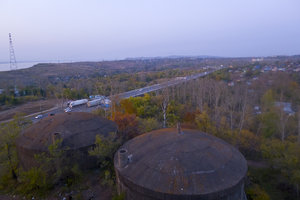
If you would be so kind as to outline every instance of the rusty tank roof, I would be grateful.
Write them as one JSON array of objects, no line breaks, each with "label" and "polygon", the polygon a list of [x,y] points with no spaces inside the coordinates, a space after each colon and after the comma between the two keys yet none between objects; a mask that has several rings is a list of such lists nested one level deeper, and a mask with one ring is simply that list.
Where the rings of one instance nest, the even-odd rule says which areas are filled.
[{"label": "rusty tank roof", "polygon": [[110,132],[117,132],[117,127],[115,123],[111,121],[93,114],[80,112],[73,112],[71,113],[62,113],[47,117],[42,119],[37,123],[32,125],[25,130],[17,140],[17,145],[21,146],[24,148],[45,151],[47,150],[49,145],[53,143],[53,134],[58,134],[59,138],[62,138],[62,145],[67,146],[71,149],[76,149],[93,145],[95,141],[95,135],[100,134],[106,136]]},{"label": "rusty tank roof", "polygon": [[195,195],[199,197],[209,194],[214,194],[230,192],[230,190],[243,181],[247,171],[247,164],[243,155],[235,148],[221,139],[205,133],[190,129],[182,129],[182,134],[178,134],[177,129],[171,128],[154,131],[144,134],[133,139],[124,144],[120,149],[127,150],[129,158],[128,164],[122,168],[118,164],[118,151],[114,157],[115,167],[120,178],[127,186],[140,191],[146,191],[149,195],[151,191],[161,195],[167,194],[180,195]]}]

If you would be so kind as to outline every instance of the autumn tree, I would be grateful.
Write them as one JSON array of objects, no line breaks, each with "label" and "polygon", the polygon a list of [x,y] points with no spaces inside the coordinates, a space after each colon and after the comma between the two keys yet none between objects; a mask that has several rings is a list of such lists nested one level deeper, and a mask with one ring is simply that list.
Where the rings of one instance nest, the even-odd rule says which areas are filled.
[{"label": "autumn tree", "polygon": [[120,134],[124,141],[125,141],[134,137],[138,135],[139,134],[138,123],[139,123],[138,120],[134,114],[128,114],[126,113],[124,114],[117,112],[114,117],[113,121],[118,125],[118,129]]}]

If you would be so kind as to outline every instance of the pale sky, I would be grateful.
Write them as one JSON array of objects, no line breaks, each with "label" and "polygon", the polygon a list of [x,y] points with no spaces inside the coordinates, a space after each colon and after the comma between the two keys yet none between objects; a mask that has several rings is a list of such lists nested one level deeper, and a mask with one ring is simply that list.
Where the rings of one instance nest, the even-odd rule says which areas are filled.
[{"label": "pale sky", "polygon": [[256,56],[289,55],[300,54],[300,0],[146,0],[30,0],[0,0],[0,61],[9,61],[8,42],[8,33],[12,33],[17,61],[28,60],[54,60],[85,61],[121,59],[129,57],[145,57],[179,55],[192,56],[199,55],[222,56]]}]

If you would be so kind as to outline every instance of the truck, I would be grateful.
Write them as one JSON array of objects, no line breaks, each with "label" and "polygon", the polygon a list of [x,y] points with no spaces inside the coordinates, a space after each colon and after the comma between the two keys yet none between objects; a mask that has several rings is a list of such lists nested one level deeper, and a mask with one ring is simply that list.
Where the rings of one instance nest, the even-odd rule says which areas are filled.
[{"label": "truck", "polygon": [[87,103],[89,101],[86,99],[79,99],[81,100],[76,100],[69,103],[69,107],[72,108],[72,107],[82,105]]},{"label": "truck", "polygon": [[103,99],[96,99],[89,101],[87,104],[88,107],[96,106],[102,104],[103,103]]},{"label": "truck", "polygon": [[110,107],[111,103],[111,100],[107,99],[104,100],[104,105],[106,108]]}]

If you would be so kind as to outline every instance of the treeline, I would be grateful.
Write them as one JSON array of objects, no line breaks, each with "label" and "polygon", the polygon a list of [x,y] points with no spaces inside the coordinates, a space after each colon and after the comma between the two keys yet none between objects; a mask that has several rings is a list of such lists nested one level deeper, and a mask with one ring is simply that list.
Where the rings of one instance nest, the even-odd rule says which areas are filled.
[{"label": "treeline", "polygon": [[31,101],[34,101],[42,98],[46,98],[47,97],[46,90],[42,88],[32,86],[28,87],[30,86],[27,87],[19,88],[12,89],[14,88],[9,88],[4,91],[0,94],[0,106],[13,106],[17,105]]},{"label": "treeline", "polygon": [[127,91],[132,90],[150,85],[155,84],[161,81],[179,76],[186,76],[186,75],[198,72],[200,70],[190,70],[168,69],[168,70],[149,72],[142,72],[134,74],[126,73],[115,74],[110,76],[100,76],[93,78],[85,79],[87,78],[71,79],[66,83],[49,84],[41,83],[37,85],[22,87],[13,88],[11,87],[5,89],[0,96],[0,104],[3,108],[17,105],[31,101],[42,99],[56,99],[60,102],[66,100],[74,100],[83,98],[87,98],[91,95],[97,94],[107,96],[113,95]]}]

